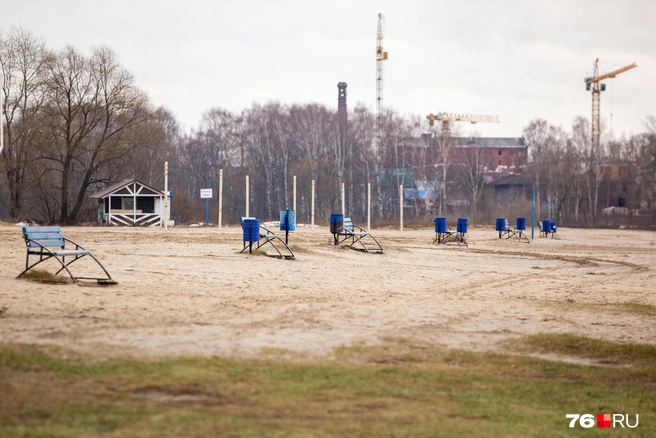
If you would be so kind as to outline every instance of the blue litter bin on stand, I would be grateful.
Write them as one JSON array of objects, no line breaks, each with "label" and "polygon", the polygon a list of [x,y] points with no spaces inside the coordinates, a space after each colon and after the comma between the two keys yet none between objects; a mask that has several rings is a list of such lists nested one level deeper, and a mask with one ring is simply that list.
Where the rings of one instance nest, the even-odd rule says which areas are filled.
[{"label": "blue litter bin on stand", "polygon": [[296,227],[295,210],[291,210],[280,210],[280,230],[286,233],[285,243],[288,244],[289,231],[295,231]]},{"label": "blue litter bin on stand", "polygon": [[260,219],[248,218],[250,219],[244,219],[243,224],[243,239],[244,245],[248,244],[249,248],[249,253],[252,253],[252,242],[259,242],[260,226]]}]

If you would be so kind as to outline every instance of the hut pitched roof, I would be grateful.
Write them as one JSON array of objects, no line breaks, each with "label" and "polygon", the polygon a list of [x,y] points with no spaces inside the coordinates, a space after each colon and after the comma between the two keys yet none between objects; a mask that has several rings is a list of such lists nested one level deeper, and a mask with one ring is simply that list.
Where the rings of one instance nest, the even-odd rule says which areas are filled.
[{"label": "hut pitched roof", "polygon": [[127,179],[113,184],[89,196],[90,198],[95,199],[102,199],[119,190],[127,186],[132,183],[137,183],[151,190],[156,193],[164,195],[163,191],[156,189],[151,186],[140,181],[135,179]]}]

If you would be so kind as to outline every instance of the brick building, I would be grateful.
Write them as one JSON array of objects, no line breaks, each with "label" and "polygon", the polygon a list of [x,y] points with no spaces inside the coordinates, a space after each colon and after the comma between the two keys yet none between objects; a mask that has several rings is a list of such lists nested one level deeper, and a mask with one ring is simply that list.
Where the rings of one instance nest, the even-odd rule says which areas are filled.
[{"label": "brick building", "polygon": [[[527,163],[527,147],[523,138],[485,138],[463,137],[451,137],[451,143],[452,147],[450,165],[482,165],[487,172],[516,173]],[[441,162],[439,158],[440,154],[439,139],[429,136],[418,138],[405,139],[400,143],[404,162],[410,167],[423,166],[434,166]]]},{"label": "brick building", "polygon": [[509,172],[514,173],[519,171],[521,167],[525,165],[527,161],[527,148],[523,138],[478,138],[456,137],[452,139],[453,154],[452,164],[461,164],[465,165],[472,164],[472,152],[477,155],[477,162],[489,171],[494,172]]}]

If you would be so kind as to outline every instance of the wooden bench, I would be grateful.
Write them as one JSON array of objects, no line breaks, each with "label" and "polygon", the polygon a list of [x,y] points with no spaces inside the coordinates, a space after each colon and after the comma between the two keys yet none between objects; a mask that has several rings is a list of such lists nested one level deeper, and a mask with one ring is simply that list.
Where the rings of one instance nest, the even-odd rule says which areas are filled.
[{"label": "wooden bench", "polygon": [[[61,266],[55,275],[64,270],[69,274],[75,284],[80,280],[95,280],[100,284],[117,284],[98,260],[87,250],[80,245],[63,236],[59,226],[47,226],[45,227],[23,227],[22,230],[27,249],[25,270],[16,277],[19,278],[37,265],[54,257]],[[77,277],[73,275],[69,268],[70,265],[86,256],[88,256],[94,260],[106,274],[106,277]],[[35,262],[30,265],[30,256],[39,258]]]}]

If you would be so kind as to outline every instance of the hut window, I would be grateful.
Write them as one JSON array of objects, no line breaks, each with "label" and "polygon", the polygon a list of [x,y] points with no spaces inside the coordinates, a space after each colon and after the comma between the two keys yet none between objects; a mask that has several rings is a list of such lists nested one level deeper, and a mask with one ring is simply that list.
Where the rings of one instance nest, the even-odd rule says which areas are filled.
[{"label": "hut window", "polygon": [[141,210],[143,214],[144,213],[154,213],[154,202],[155,198],[153,197],[142,196],[137,198],[137,210]]},{"label": "hut window", "polygon": [[119,210],[122,208],[121,197],[111,197],[111,209],[114,210]]},{"label": "hut window", "polygon": [[123,197],[123,209],[126,210],[134,210],[135,205],[134,204],[134,198]]}]

